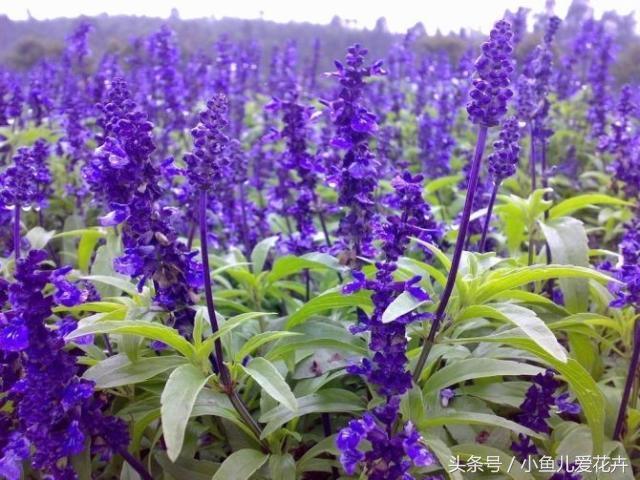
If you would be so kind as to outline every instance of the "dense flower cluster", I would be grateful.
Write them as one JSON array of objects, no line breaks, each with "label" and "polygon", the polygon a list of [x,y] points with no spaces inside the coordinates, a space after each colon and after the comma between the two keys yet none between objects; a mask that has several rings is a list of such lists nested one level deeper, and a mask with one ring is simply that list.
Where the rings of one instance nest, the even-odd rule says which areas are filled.
[{"label": "dense flower cluster", "polygon": [[[527,391],[524,401],[520,406],[521,413],[515,419],[522,425],[540,433],[549,433],[550,429],[548,421],[551,415],[551,409],[555,406],[560,413],[576,414],[580,412],[580,406],[569,401],[569,393],[556,395],[556,391],[562,385],[555,379],[553,370],[548,370],[543,374],[538,374],[533,379],[533,383]],[[520,434],[518,441],[513,443],[511,448],[521,459],[537,454],[537,450],[530,437]]]},{"label": "dense flower cluster", "polygon": [[223,179],[228,172],[229,162],[226,150],[230,139],[225,133],[228,123],[228,112],[229,104],[225,95],[218,95],[207,101],[207,109],[199,114],[200,123],[190,131],[194,140],[194,151],[184,157],[187,165],[186,174],[190,183],[200,189],[209,189],[214,183]]},{"label": "dense flower cluster", "polygon": [[451,130],[455,119],[454,114],[455,110],[451,96],[448,91],[444,90],[439,95],[437,102],[438,111],[437,116],[433,116],[427,112],[423,113],[418,119],[418,142],[420,149],[420,155],[424,170],[430,179],[450,174],[450,161],[455,143]]},{"label": "dense flower cluster", "polygon": [[[350,421],[347,427],[341,430],[337,439],[337,445],[341,453],[340,459],[347,474],[353,475],[359,463],[367,464],[366,473],[368,478],[374,480],[410,480],[415,478],[408,473],[412,466],[421,467],[433,465],[436,461],[435,456],[422,444],[420,435],[411,422],[407,422],[399,434],[390,435],[383,425],[392,425],[397,415],[398,402],[394,399],[394,404],[375,408],[372,413],[367,413],[360,419]],[[361,450],[363,442],[368,442],[371,448],[366,451]]]},{"label": "dense flower cluster", "polygon": [[296,199],[292,201],[287,213],[295,220],[297,233],[290,232],[286,244],[286,249],[293,253],[301,254],[311,251],[314,247],[313,237],[317,231],[314,225],[314,212],[318,206],[318,201],[315,191],[318,181],[318,174],[322,172],[319,162],[308,151],[309,123],[314,113],[313,107],[304,106],[297,102],[298,96],[295,90],[288,92],[284,100],[276,99],[268,106],[271,110],[281,112],[284,128],[276,135],[286,141],[286,150],[283,154],[280,164],[286,175],[290,172],[296,172],[297,180],[291,179],[281,184],[289,183],[288,190],[294,193]]},{"label": "dense flower cluster", "polygon": [[494,182],[498,183],[508,177],[512,176],[516,171],[520,149],[518,144],[520,135],[518,121],[515,117],[506,118],[502,123],[502,128],[499,135],[499,139],[493,143],[494,151],[488,157],[488,169],[493,178]]},{"label": "dense flower cluster", "polygon": [[49,146],[47,142],[41,139],[35,142],[32,147],[20,147],[13,157],[11,165],[4,171],[0,180],[0,203],[6,207],[31,208],[41,208],[45,206],[51,193],[51,186],[52,176],[47,162],[49,154]]},{"label": "dense flower cluster", "polygon": [[376,117],[364,107],[362,97],[365,86],[365,79],[371,76],[384,74],[381,61],[369,66],[364,65],[367,50],[356,44],[348,49],[345,65],[336,61],[337,71],[332,74],[340,81],[340,92],[337,99],[330,103],[331,113],[336,130],[336,135],[332,141],[332,145],[346,151],[342,159],[342,164],[338,181],[339,195],[338,204],[349,211],[341,218],[338,232],[355,255],[371,254],[372,224],[376,214],[373,194],[377,184],[376,173],[378,163],[368,147],[368,140],[377,129]]},{"label": "dense flower cluster", "polygon": [[[438,242],[441,233],[421,195],[422,177],[406,174],[393,180],[396,195],[395,204],[401,212],[401,216],[390,215],[381,230],[382,250],[385,256],[384,261],[376,263],[377,272],[374,279],[367,279],[361,271],[353,270],[354,281],[344,287],[343,291],[348,294],[363,289],[371,290],[374,310],[370,317],[359,309],[359,324],[351,328],[353,333],[370,331],[369,349],[374,353],[372,359],[364,358],[360,364],[349,367],[348,372],[364,376],[367,380],[385,400],[384,404],[359,420],[355,420],[339,433],[338,447],[341,451],[341,460],[347,472],[353,472],[357,464],[362,462],[369,478],[392,479],[413,479],[407,472],[411,465],[424,466],[435,463],[435,459],[420,442],[420,437],[409,423],[405,424],[403,433],[393,435],[389,433],[397,421],[400,396],[407,392],[412,383],[411,374],[407,370],[407,348],[406,325],[430,316],[413,311],[391,321],[385,320],[385,311],[398,296],[405,293],[422,302],[430,300],[427,294],[419,285],[420,277],[414,277],[407,281],[398,281],[392,276],[397,269],[397,261],[404,252],[411,236],[417,236],[431,242]],[[372,450],[364,453],[358,448],[364,438],[372,444]],[[413,462],[405,461],[406,454]]]},{"label": "dense flower cluster", "polygon": [[611,106],[610,95],[607,84],[608,83],[610,66],[612,59],[612,40],[611,35],[607,32],[603,23],[597,23],[594,33],[594,54],[590,65],[588,78],[591,85],[591,95],[589,101],[589,108],[587,116],[590,124],[591,134],[593,138],[597,140],[606,134],[607,120],[607,112]]},{"label": "dense flower cluster", "polygon": [[102,123],[105,135],[104,142],[83,170],[84,177],[97,199],[109,204],[111,211],[100,218],[102,226],[115,226],[123,223],[123,235],[124,255],[114,260],[114,268],[117,272],[138,279],[140,290],[148,279],[153,281],[157,303],[170,311],[173,319],[179,327],[188,328],[193,318],[193,311],[186,307],[193,302],[192,291],[200,286],[199,267],[192,259],[196,252],[189,254],[184,244],[177,239],[177,235],[171,225],[174,209],[160,206],[159,170],[150,157],[155,148],[151,135],[152,126],[130,97],[126,83],[121,79],[114,79],[108,93],[109,102],[100,107],[103,113]]},{"label": "dense flower cluster", "polygon": [[467,106],[467,110],[470,120],[474,123],[486,126],[494,126],[498,124],[500,119],[507,111],[507,100],[512,97],[513,93],[509,87],[511,75],[513,71],[512,56],[512,31],[509,22],[502,20],[497,22],[491,31],[489,41],[482,44],[482,55],[475,61],[476,77],[473,81],[473,87],[470,93],[470,101]]},{"label": "dense flower cluster", "polygon": [[[46,324],[55,303],[70,306],[83,302],[86,298],[80,289],[64,278],[67,269],[47,270],[44,262],[47,256],[45,252],[34,250],[25,258],[18,261],[14,281],[9,285],[6,297],[0,299],[4,303],[7,299],[12,308],[0,315],[0,370],[2,377],[0,396],[0,406],[6,407],[11,401],[12,409],[1,408],[0,417],[0,475],[12,480],[22,479],[22,461],[29,461],[35,469],[41,470],[54,479],[77,479],[69,458],[85,450],[87,443],[91,439],[91,451],[105,461],[116,451],[126,447],[128,442],[127,426],[121,420],[104,415],[102,411],[106,404],[105,398],[94,394],[92,382],[79,378],[75,357],[63,350],[65,343],[59,331],[53,330]],[[53,295],[44,294],[44,289],[49,282],[56,288]]]}]

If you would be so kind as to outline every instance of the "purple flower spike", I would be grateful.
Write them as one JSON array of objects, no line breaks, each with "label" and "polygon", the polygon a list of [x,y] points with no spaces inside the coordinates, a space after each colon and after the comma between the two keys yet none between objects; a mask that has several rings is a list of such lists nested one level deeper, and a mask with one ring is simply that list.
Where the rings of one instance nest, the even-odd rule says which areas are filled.
[{"label": "purple flower spike", "polygon": [[491,31],[489,40],[482,45],[482,53],[475,63],[477,76],[473,82],[473,88],[470,94],[471,100],[467,105],[467,110],[471,122],[489,127],[497,125],[507,109],[507,100],[514,94],[509,87],[511,75],[513,71],[512,56],[513,47],[511,43],[512,33],[510,24],[502,19],[496,23]]}]

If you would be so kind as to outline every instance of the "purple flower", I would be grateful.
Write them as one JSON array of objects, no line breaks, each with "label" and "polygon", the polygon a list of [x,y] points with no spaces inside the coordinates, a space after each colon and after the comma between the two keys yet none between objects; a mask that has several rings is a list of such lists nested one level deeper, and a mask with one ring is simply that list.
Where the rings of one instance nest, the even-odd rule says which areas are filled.
[{"label": "purple flower", "polygon": [[45,295],[45,287],[50,283],[61,282],[66,269],[54,270],[43,269],[41,263],[46,260],[46,252],[35,250],[17,262],[14,282],[9,285],[9,302],[12,309],[3,314],[2,321],[23,326],[20,353],[12,353],[15,345],[0,344],[0,361],[11,354],[14,367],[20,371],[19,376],[8,375],[2,370],[3,381],[0,385],[4,397],[13,404],[9,416],[0,416],[0,422],[10,441],[2,447],[0,457],[0,473],[13,480],[21,477],[21,462],[26,459],[35,470],[53,478],[76,478],[69,458],[85,449],[85,440],[91,439],[92,448],[108,458],[113,450],[126,448],[129,439],[125,422],[104,415],[105,400],[95,396],[92,383],[78,377],[76,358],[64,349],[65,343],[59,331],[48,328],[48,321],[56,301],[55,295]]},{"label": "purple flower", "polygon": [[520,148],[518,143],[520,139],[518,122],[515,117],[506,118],[502,123],[502,128],[499,135],[499,139],[493,143],[494,152],[487,157],[489,173],[493,176],[494,182],[499,183],[506,178],[515,174],[517,166]]},{"label": "purple flower", "polygon": [[[524,401],[520,406],[521,413],[515,418],[520,424],[536,432],[543,433],[550,433],[548,421],[551,415],[551,410],[553,406],[557,407],[560,413],[578,414],[581,406],[568,401],[569,394],[562,394],[556,397],[556,390],[562,385],[555,379],[553,370],[547,370],[544,374],[540,373],[533,377],[532,384],[526,392]],[[517,442],[512,443],[511,448],[522,459],[537,453],[537,449],[529,437],[521,434]]]},{"label": "purple flower", "polygon": [[470,94],[471,100],[467,105],[467,110],[471,122],[490,127],[497,125],[500,119],[507,111],[507,100],[514,94],[509,87],[511,74],[513,70],[512,59],[512,46],[511,42],[512,34],[511,27],[508,22],[501,20],[496,23],[490,34],[489,41],[482,44],[482,55],[475,61],[476,77],[473,82],[473,88]]},{"label": "purple flower", "polygon": [[227,117],[229,105],[228,100],[224,95],[220,94],[207,101],[207,109],[199,115],[200,122],[191,132],[194,142],[193,152],[185,156],[187,167],[186,174],[191,184],[201,189],[209,189],[213,183],[222,179],[228,174],[229,162],[226,149],[230,140],[225,133],[228,123]]},{"label": "purple flower", "polygon": [[41,208],[45,206],[50,195],[52,178],[47,161],[49,154],[49,147],[45,140],[40,139],[36,141],[32,147],[20,147],[14,156],[12,163],[3,173],[0,183],[0,204],[11,206]]},{"label": "purple flower", "polygon": [[[363,471],[369,479],[378,480],[414,480],[413,476],[408,473],[412,466],[423,467],[435,464],[436,460],[432,453],[425,447],[419,434],[411,423],[407,422],[399,433],[393,433],[393,423],[397,420],[399,401],[397,397],[387,405],[375,408],[372,413],[365,413],[361,419],[352,420],[338,433],[336,444],[339,451],[341,464],[348,475],[353,475],[359,464],[363,466]],[[370,445],[369,449],[362,448],[365,441]]]},{"label": "purple flower", "polygon": [[372,76],[385,74],[379,61],[370,66],[365,66],[365,57],[369,51],[356,44],[348,48],[345,64],[336,61],[337,72],[330,74],[339,80],[340,90],[337,99],[329,103],[331,115],[336,132],[331,144],[336,148],[344,150],[338,181],[338,204],[347,209],[348,213],[341,218],[338,232],[347,248],[357,256],[372,253],[372,225],[376,216],[374,194],[377,184],[377,173],[378,163],[368,147],[369,140],[377,128],[376,117],[365,108],[362,97],[366,86],[365,79]]}]

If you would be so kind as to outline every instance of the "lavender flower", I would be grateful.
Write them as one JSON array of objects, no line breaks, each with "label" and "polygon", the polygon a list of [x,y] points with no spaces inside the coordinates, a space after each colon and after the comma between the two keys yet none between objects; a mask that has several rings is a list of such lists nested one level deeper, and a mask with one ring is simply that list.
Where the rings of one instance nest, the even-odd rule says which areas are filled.
[{"label": "lavender flower", "polygon": [[346,151],[342,159],[339,183],[339,205],[348,209],[348,213],[342,217],[338,231],[347,247],[355,256],[371,254],[372,223],[376,215],[374,197],[374,193],[377,183],[377,161],[368,148],[368,141],[377,128],[376,117],[365,108],[362,102],[362,95],[365,88],[365,79],[371,76],[385,74],[379,61],[366,68],[364,62],[367,50],[356,44],[347,50],[346,63],[335,62],[337,69],[332,75],[338,79],[341,89],[337,99],[330,103],[332,119],[336,129],[336,135],[331,142],[333,146]]},{"label": "lavender flower", "polygon": [[498,184],[506,178],[515,174],[518,161],[519,151],[519,128],[517,119],[513,116],[503,121],[499,139],[493,143],[494,152],[487,158],[489,172],[492,176],[494,183]]},{"label": "lavender flower", "polygon": [[436,333],[443,318],[454,287],[464,247],[466,243],[470,217],[478,184],[482,157],[483,156],[489,127],[497,124],[506,111],[506,102],[512,95],[509,85],[509,77],[513,69],[511,58],[512,47],[510,43],[511,29],[507,22],[501,20],[496,23],[490,34],[490,40],[483,45],[483,54],[475,63],[477,76],[474,81],[474,87],[470,94],[471,100],[467,106],[470,121],[479,124],[478,137],[469,175],[468,186],[450,271],[427,338],[424,344],[414,372],[414,379],[419,379],[434,341]]},{"label": "lavender flower", "polygon": [[[555,379],[553,370],[548,370],[543,374],[539,374],[534,377],[532,384],[526,393],[524,401],[520,406],[521,413],[515,418],[520,424],[536,432],[543,433],[550,433],[550,428],[548,422],[553,406],[561,413],[574,414],[580,413],[580,406],[568,400],[568,394],[555,395],[561,384]],[[511,449],[522,459],[537,453],[537,449],[528,436],[520,434],[517,442],[512,443]]]},{"label": "lavender flower", "polygon": [[199,189],[206,190],[213,184],[221,180],[228,173],[229,161],[225,151],[230,140],[224,132],[228,124],[227,118],[229,106],[227,98],[223,95],[217,95],[207,102],[207,109],[201,113],[199,118],[200,122],[191,132],[194,139],[194,151],[184,157],[187,167],[186,173],[191,184]]},{"label": "lavender flower", "polygon": [[[289,92],[284,100],[275,99],[273,103],[267,107],[272,110],[281,112],[284,126],[278,137],[286,139],[286,149],[279,163],[280,167],[287,178],[281,184],[288,184],[295,197],[292,205],[288,206],[286,213],[290,213],[296,223],[297,234],[290,233],[286,242],[286,249],[292,253],[301,254],[314,250],[313,237],[316,232],[313,219],[313,215],[318,203],[315,191],[318,180],[317,176],[320,171],[318,164],[313,156],[307,151],[310,132],[309,123],[315,111],[312,107],[306,107],[297,102],[298,93],[294,90]],[[293,180],[287,177],[290,171],[296,172],[298,180]],[[279,171],[278,178],[282,177]]]},{"label": "lavender flower", "polygon": [[193,303],[192,291],[199,287],[199,265],[191,260],[194,254],[187,254],[185,245],[177,240],[177,236],[171,225],[173,209],[160,206],[158,201],[161,194],[159,187],[160,174],[158,166],[149,158],[155,148],[151,133],[153,126],[130,98],[126,83],[121,79],[114,79],[108,93],[108,103],[102,106],[103,116],[101,120],[106,137],[92,158],[83,169],[84,177],[96,198],[109,206],[112,210],[100,219],[103,226],[113,226],[123,223],[124,255],[114,260],[114,268],[117,272],[139,279],[138,286],[140,290],[149,278],[154,282],[156,303],[172,312],[172,321],[187,333],[193,319],[193,311],[187,307]]},{"label": "lavender flower", "polygon": [[494,152],[488,158],[488,169],[493,179],[493,188],[487,209],[482,235],[479,248],[480,253],[484,251],[492,213],[496,198],[501,182],[506,178],[515,174],[520,150],[518,143],[519,139],[519,127],[517,119],[514,116],[503,120],[502,128],[498,140],[493,143]]},{"label": "lavender flower", "polygon": [[0,202],[6,206],[15,206],[19,208],[43,208],[46,204],[51,192],[51,184],[52,178],[47,161],[49,154],[49,146],[45,140],[40,139],[36,141],[32,147],[20,147],[14,156],[12,164],[4,172],[0,184]]},{"label": "lavender flower", "polygon": [[[34,250],[25,258],[17,262],[15,280],[9,287],[9,302],[12,309],[0,315],[0,355],[6,359],[8,355],[12,356],[15,367],[21,371],[21,375],[3,374],[2,388],[7,395],[0,402],[11,401],[13,405],[10,416],[1,415],[0,420],[9,440],[3,445],[0,460],[0,474],[11,480],[18,480],[22,475],[22,461],[29,461],[34,468],[55,479],[77,478],[69,458],[84,450],[86,441],[91,439],[91,451],[105,461],[115,452],[126,448],[129,439],[126,425],[120,420],[103,414],[106,403],[105,398],[95,395],[92,383],[77,376],[78,371],[75,358],[64,350],[64,341],[57,331],[50,330],[46,322],[58,297],[68,305],[82,298],[71,293],[72,285],[63,279],[64,271],[44,270],[42,263],[46,258],[46,252]],[[53,282],[59,292],[62,287],[65,291],[64,295],[45,295],[43,291],[48,282]]]},{"label": "lavender flower", "polygon": [[[411,479],[408,470],[411,465],[424,466],[435,463],[435,459],[421,443],[421,439],[410,422],[405,425],[402,433],[392,435],[393,426],[398,420],[400,397],[412,386],[411,374],[408,370],[406,325],[427,318],[428,314],[410,312],[390,322],[385,322],[383,316],[388,306],[401,294],[406,292],[418,300],[427,301],[429,296],[419,287],[420,276],[404,282],[394,280],[393,274],[397,268],[397,261],[404,251],[410,236],[424,234],[428,231],[434,237],[430,240],[438,241],[438,231],[432,220],[424,216],[428,209],[421,197],[422,176],[414,177],[407,173],[397,178],[393,182],[396,193],[396,204],[401,207],[402,217],[390,216],[380,232],[385,260],[376,263],[377,270],[375,279],[368,279],[358,270],[353,270],[354,281],[343,288],[344,293],[352,293],[361,289],[373,290],[374,311],[370,317],[362,311],[358,310],[359,324],[351,328],[352,333],[370,331],[369,349],[374,353],[371,359],[365,358],[357,365],[347,368],[350,373],[364,376],[367,380],[385,400],[385,403],[359,420],[354,420],[338,434],[337,445],[341,453],[341,461],[347,473],[352,474],[360,462],[369,478],[390,479]],[[358,448],[364,438],[372,444],[372,450],[365,453]],[[411,463],[404,460],[405,456],[410,457]]]},{"label": "lavender flower", "polygon": [[475,61],[476,77],[473,82],[473,88],[470,93],[471,101],[466,105],[470,120],[474,123],[488,127],[497,125],[500,119],[506,112],[507,100],[514,94],[509,87],[509,79],[513,70],[511,56],[513,48],[511,43],[512,33],[510,24],[503,20],[496,23],[490,34],[489,41],[482,44],[482,55]]}]

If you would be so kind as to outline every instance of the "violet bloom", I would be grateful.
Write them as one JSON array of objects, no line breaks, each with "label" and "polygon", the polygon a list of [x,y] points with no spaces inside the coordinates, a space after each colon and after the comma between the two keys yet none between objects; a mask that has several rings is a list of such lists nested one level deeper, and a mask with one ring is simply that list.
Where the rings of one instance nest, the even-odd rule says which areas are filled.
[{"label": "violet bloom", "polygon": [[13,208],[13,249],[16,260],[20,257],[21,248],[21,208],[28,208],[42,209],[46,205],[51,192],[51,186],[52,178],[47,161],[49,153],[49,146],[44,140],[38,139],[32,147],[20,147],[14,156],[12,163],[3,173],[0,183],[0,208]]},{"label": "violet bloom", "polygon": [[550,90],[552,73],[553,73],[552,64],[553,58],[552,43],[560,24],[560,18],[553,16],[547,20],[543,42],[537,46],[518,81],[518,116],[529,124],[531,150],[530,163],[531,185],[534,191],[537,187],[537,177],[538,167],[541,171],[543,188],[547,186],[547,149],[548,139],[553,133],[546,123],[550,108],[550,103],[547,97]]},{"label": "violet bloom", "polygon": [[[408,470],[412,466],[426,466],[435,463],[435,459],[421,442],[421,438],[410,423],[405,424],[403,432],[392,436],[393,427],[399,419],[399,409],[400,397],[410,389],[412,382],[411,374],[408,369],[406,325],[430,317],[415,311],[406,314],[390,322],[385,322],[383,315],[390,304],[400,295],[406,293],[421,301],[426,301],[430,298],[419,285],[420,277],[415,277],[407,281],[398,281],[394,279],[398,259],[403,254],[411,236],[423,235],[428,231],[432,236],[431,241],[437,242],[440,233],[432,219],[424,216],[429,211],[421,197],[422,176],[413,177],[407,172],[401,177],[397,177],[392,183],[396,192],[396,204],[401,208],[401,216],[390,215],[379,233],[385,258],[376,263],[377,271],[374,279],[367,279],[363,273],[357,270],[353,271],[354,281],[343,288],[344,293],[352,293],[361,289],[371,290],[374,309],[370,316],[358,310],[358,324],[350,329],[354,333],[370,331],[369,349],[374,353],[372,359],[364,358],[359,364],[348,367],[349,373],[362,375],[386,402],[359,420],[354,420],[338,434],[337,445],[341,453],[341,461],[347,473],[352,474],[361,462],[368,478],[385,479],[411,479]],[[372,450],[365,452],[359,449],[361,441],[367,439],[372,445]],[[412,462],[406,461],[407,455]]]},{"label": "violet bloom", "polygon": [[615,118],[611,124],[611,134],[601,137],[599,148],[611,152],[615,159],[607,169],[613,173],[615,180],[622,183],[622,188],[627,197],[632,199],[640,197],[640,139],[637,129],[633,128],[633,115],[639,110],[633,98],[633,88],[629,85],[625,85],[621,90]]},{"label": "violet bloom", "polygon": [[178,49],[175,34],[167,25],[163,25],[159,31],[151,35],[148,40],[148,50],[151,62],[149,83],[151,90],[151,100],[148,104],[152,117],[157,124],[162,127],[162,134],[160,139],[161,149],[163,153],[167,152],[171,144],[171,131],[184,129],[186,125],[186,119],[184,101],[184,82],[179,69],[180,53]]},{"label": "violet bloom", "polygon": [[523,39],[527,31],[527,17],[529,13],[529,9],[523,7],[519,7],[515,13],[508,12],[507,20],[511,23],[513,31],[513,43],[514,47],[518,46]]},{"label": "violet bloom", "polygon": [[[189,167],[187,174],[189,181],[198,192],[198,211],[200,242],[200,254],[202,265],[202,276],[207,309],[213,334],[219,331],[213,297],[208,250],[207,197],[213,186],[212,182],[223,179],[228,173],[229,140],[224,130],[228,127],[228,100],[222,93],[207,102],[207,110],[201,113],[200,122],[192,131],[194,142],[193,152],[187,155],[185,159]],[[214,350],[213,355],[214,363],[213,367],[219,375],[222,387],[242,419],[253,432],[257,438],[261,438],[261,429],[236,391],[229,371],[225,364],[221,341],[219,337],[214,343]]]},{"label": "violet bloom", "polygon": [[106,138],[83,169],[83,175],[96,199],[109,206],[111,211],[100,218],[102,226],[113,226],[123,224],[124,255],[114,260],[114,268],[117,272],[139,279],[138,288],[142,289],[147,280],[152,280],[155,288],[155,301],[170,312],[172,323],[188,332],[193,319],[193,310],[187,307],[193,303],[193,290],[199,287],[198,273],[199,265],[192,260],[193,254],[187,254],[186,246],[177,240],[177,236],[171,225],[174,209],[158,205],[161,194],[159,186],[160,178],[159,167],[150,159],[155,147],[151,133],[153,127],[130,97],[126,83],[121,79],[115,79],[109,89],[107,103],[101,106],[103,113],[101,120]]},{"label": "violet bloom", "polygon": [[480,253],[484,251],[488,231],[492,213],[496,198],[501,182],[505,179],[515,174],[517,166],[520,148],[518,143],[520,139],[518,121],[514,116],[503,120],[502,129],[499,135],[499,139],[493,143],[494,152],[487,157],[489,172],[493,180],[493,188],[487,211],[479,249]]},{"label": "violet bloom", "polygon": [[438,329],[443,318],[454,287],[464,247],[466,243],[470,218],[479,177],[482,159],[489,127],[497,125],[507,109],[507,101],[513,94],[509,87],[511,74],[513,70],[512,60],[511,27],[506,21],[502,20],[496,23],[490,34],[489,41],[484,43],[482,47],[483,53],[476,62],[476,75],[470,95],[471,99],[467,106],[470,121],[479,125],[477,142],[470,170],[466,196],[450,270],[427,338],[424,344],[414,372],[414,379],[419,379],[434,341]]},{"label": "violet bloom", "polygon": [[89,35],[94,28],[92,24],[84,21],[83,21],[78,24],[67,38],[66,43],[67,54],[71,56],[78,65],[83,66],[85,60],[91,53],[88,43],[88,39]]},{"label": "violet bloom", "polygon": [[[79,377],[75,357],[64,350],[65,343],[59,332],[48,328],[47,321],[51,316],[56,297],[44,293],[45,286],[52,280],[59,284],[65,280],[55,271],[42,269],[42,263],[46,258],[46,252],[36,250],[17,262],[15,280],[8,288],[9,310],[0,315],[0,368],[3,380],[1,387],[4,394],[0,400],[0,407],[10,400],[13,408],[0,414],[1,431],[0,440],[0,475],[12,480],[22,479],[22,462],[27,461],[35,469],[52,478],[63,480],[77,478],[70,458],[85,450],[87,441],[91,440],[91,453],[97,455],[104,461],[109,459],[114,452],[126,449],[129,440],[126,423],[117,418],[106,416],[103,412],[106,406],[105,398],[94,394],[92,383]],[[19,375],[4,370],[2,359],[11,359],[14,371],[19,370]]]},{"label": "violet bloom", "polygon": [[[268,106],[271,110],[280,112],[285,126],[277,135],[286,141],[286,149],[280,157],[279,168],[286,173],[292,199],[291,204],[286,206],[286,212],[295,220],[297,233],[290,232],[286,239],[282,240],[287,251],[297,254],[307,253],[315,249],[313,240],[316,230],[314,223],[314,212],[318,211],[321,223],[325,225],[323,214],[318,208],[318,200],[315,191],[320,171],[319,164],[313,155],[307,151],[310,132],[309,122],[314,114],[314,109],[298,103],[298,93],[294,90],[288,93],[283,100],[277,98]],[[288,172],[295,172],[297,179],[288,178]]]},{"label": "violet bloom", "polygon": [[12,159],[12,163],[3,173],[0,183],[0,202],[6,206],[22,208],[32,208],[39,209],[45,207],[52,192],[51,188],[52,176],[47,162],[49,155],[49,145],[45,140],[39,139],[30,147],[20,147]]},{"label": "violet bloom", "polygon": [[377,184],[377,175],[378,163],[368,147],[369,140],[378,128],[375,115],[369,112],[363,104],[362,96],[366,86],[365,81],[368,77],[384,74],[381,62],[377,62],[370,66],[365,66],[365,57],[369,51],[357,44],[348,48],[345,64],[335,61],[337,71],[331,74],[340,82],[340,91],[337,99],[329,103],[332,119],[336,129],[336,134],[332,141],[333,146],[345,151],[342,160],[338,190],[338,204],[347,209],[347,214],[341,218],[338,232],[350,256],[371,255],[372,227],[376,216],[374,194]]},{"label": "violet bloom", "polygon": [[588,78],[591,88],[591,94],[589,100],[589,108],[587,113],[587,117],[591,130],[591,135],[593,139],[598,140],[606,134],[607,117],[607,113],[610,108],[610,97],[608,89],[610,77],[609,68],[613,61],[612,48],[613,40],[609,34],[605,31],[605,25],[601,22],[597,22],[594,34],[594,49],[589,70]]},{"label": "violet bloom", "polygon": [[418,142],[420,150],[419,156],[422,163],[423,170],[429,178],[436,178],[450,174],[450,161],[455,143],[455,139],[451,133],[455,119],[456,108],[453,104],[453,98],[447,90],[443,89],[437,100],[437,116],[433,116],[427,111],[420,116],[418,126]]},{"label": "violet bloom", "polygon": [[[610,306],[618,308],[631,307],[637,311],[640,309],[640,223],[637,219],[625,226],[625,232],[620,247],[622,258],[622,265],[612,271],[622,283],[610,286],[615,296]],[[620,439],[625,425],[627,408],[640,363],[640,321],[636,320],[632,340],[632,351],[622,397],[618,412],[613,439]]]},{"label": "violet bloom", "polygon": [[470,120],[474,123],[489,127],[497,125],[500,118],[507,112],[507,100],[512,97],[513,93],[509,86],[511,73],[513,72],[512,55],[513,48],[511,43],[512,33],[510,24],[502,20],[496,23],[490,34],[489,40],[482,45],[482,54],[475,62],[476,75],[470,95],[471,99],[467,106]]},{"label": "violet bloom", "polygon": [[[521,413],[515,418],[520,424],[536,432],[543,433],[550,433],[548,420],[554,407],[561,413],[576,415],[581,411],[579,405],[568,400],[568,394],[556,395],[556,391],[562,385],[555,379],[553,370],[548,370],[543,374],[539,374],[533,377],[532,384],[525,394],[525,398],[520,407]],[[537,449],[529,437],[521,434],[516,442],[512,443],[511,449],[522,459],[537,453]]]}]

